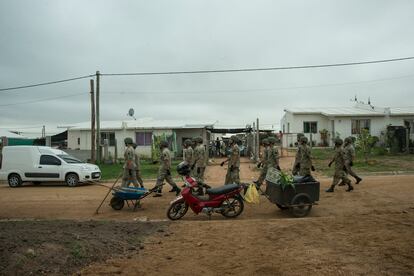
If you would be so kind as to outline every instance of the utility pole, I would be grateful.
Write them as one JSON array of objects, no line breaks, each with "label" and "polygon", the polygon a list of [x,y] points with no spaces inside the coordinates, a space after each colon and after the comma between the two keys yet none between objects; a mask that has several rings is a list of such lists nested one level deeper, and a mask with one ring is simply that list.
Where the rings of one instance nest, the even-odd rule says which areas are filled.
[{"label": "utility pole", "polygon": [[45,136],[45,125],[43,125],[42,130],[42,132],[41,137],[44,138],[45,138],[46,134]]},{"label": "utility pole", "polygon": [[91,163],[93,163],[93,165],[96,161],[96,149],[95,142],[96,144],[95,129],[95,100],[94,85],[94,81],[92,78],[90,81],[91,106]]},{"label": "utility pole", "polygon": [[101,161],[101,154],[100,129],[100,83],[100,72],[98,71],[96,71],[96,135],[97,159],[97,163],[100,163]]},{"label": "utility pole", "polygon": [[253,134],[252,137],[253,135],[252,139],[253,137],[252,146],[252,152],[254,161],[258,160],[257,159],[256,152],[256,135],[255,130],[256,132],[255,122],[253,122],[253,126],[252,130]]},{"label": "utility pole", "polygon": [[260,151],[260,133],[259,122],[259,118],[257,118],[256,123],[256,130],[257,128],[256,136],[257,134],[256,141],[257,145],[256,143],[257,152],[256,157],[256,161],[259,161]]}]

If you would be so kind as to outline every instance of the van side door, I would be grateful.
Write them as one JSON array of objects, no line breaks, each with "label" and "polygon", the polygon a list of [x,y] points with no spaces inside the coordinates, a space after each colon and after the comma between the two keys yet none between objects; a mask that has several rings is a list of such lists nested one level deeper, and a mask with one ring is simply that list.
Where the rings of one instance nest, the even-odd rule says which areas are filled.
[{"label": "van side door", "polygon": [[40,157],[39,164],[34,168],[34,172],[28,172],[24,174],[28,178],[33,179],[37,181],[55,181],[60,180],[61,173],[61,169],[62,161],[56,157],[52,155],[42,154]]}]

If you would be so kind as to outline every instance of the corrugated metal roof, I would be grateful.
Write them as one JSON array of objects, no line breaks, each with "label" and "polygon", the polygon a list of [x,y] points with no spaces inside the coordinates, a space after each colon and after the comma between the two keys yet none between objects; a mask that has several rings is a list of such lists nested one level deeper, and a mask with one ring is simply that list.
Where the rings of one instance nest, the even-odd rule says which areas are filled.
[{"label": "corrugated metal roof", "polygon": [[[126,128],[127,129],[170,129],[199,128],[203,128],[207,126],[213,126],[215,122],[192,122],[176,120],[154,120],[150,118],[141,118],[143,119],[120,121],[100,121],[100,130],[113,130]],[[90,130],[91,126],[90,122],[83,122],[74,125],[68,129],[72,130]]]},{"label": "corrugated metal roof", "polygon": [[414,116],[414,106],[412,107],[400,107],[390,108],[391,115],[397,115],[395,116],[402,115],[410,115]]},{"label": "corrugated metal roof", "polygon": [[378,110],[352,107],[325,107],[321,108],[299,108],[285,109],[285,111],[295,114],[318,114],[326,116],[383,116],[386,114],[382,110]]},{"label": "corrugated metal roof", "polygon": [[19,135],[9,131],[8,130],[0,129],[0,137],[15,138],[26,138],[25,136]]}]

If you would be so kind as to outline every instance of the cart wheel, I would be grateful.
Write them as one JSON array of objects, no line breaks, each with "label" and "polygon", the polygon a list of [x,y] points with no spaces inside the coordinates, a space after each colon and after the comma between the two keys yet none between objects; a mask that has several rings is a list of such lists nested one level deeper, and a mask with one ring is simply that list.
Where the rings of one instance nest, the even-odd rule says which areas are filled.
[{"label": "cart wheel", "polygon": [[171,220],[177,220],[181,218],[185,215],[188,210],[188,204],[184,203],[186,202],[179,201],[172,204],[167,211],[167,217]]},{"label": "cart wheel", "polygon": [[120,198],[116,197],[113,197],[110,202],[111,207],[115,210],[121,210],[124,206],[124,200]]},{"label": "cart wheel", "polygon": [[[289,209],[293,216],[298,217],[303,217],[307,216],[312,208],[311,201],[309,195],[304,193],[300,193],[293,197],[291,204],[294,205],[300,205],[298,206],[293,206],[289,207]],[[309,204],[310,205],[305,205],[305,204]]]},{"label": "cart wheel", "polygon": [[290,208],[285,206],[284,206],[277,203],[275,203],[278,208],[282,210],[286,210]]}]

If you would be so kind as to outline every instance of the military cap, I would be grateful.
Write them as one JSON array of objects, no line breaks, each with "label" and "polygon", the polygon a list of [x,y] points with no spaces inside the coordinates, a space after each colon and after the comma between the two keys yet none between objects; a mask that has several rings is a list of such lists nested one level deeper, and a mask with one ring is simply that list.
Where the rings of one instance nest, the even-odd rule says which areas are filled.
[{"label": "military cap", "polygon": [[133,142],[132,138],[128,137],[127,136],[124,140],[124,142],[126,145],[133,144]]},{"label": "military cap", "polygon": [[267,139],[270,144],[275,144],[277,141],[275,137],[268,137]]}]

